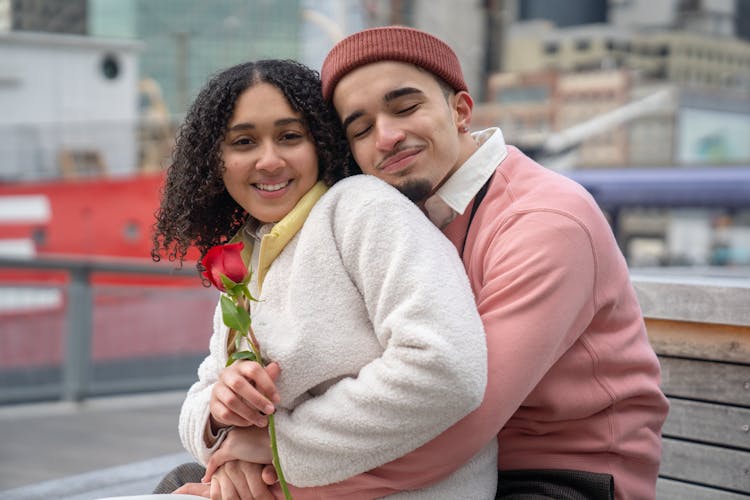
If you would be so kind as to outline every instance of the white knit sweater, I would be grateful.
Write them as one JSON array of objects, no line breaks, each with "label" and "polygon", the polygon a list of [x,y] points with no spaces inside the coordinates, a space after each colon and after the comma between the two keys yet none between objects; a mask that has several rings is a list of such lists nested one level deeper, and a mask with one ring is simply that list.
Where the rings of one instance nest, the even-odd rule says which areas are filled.
[{"label": "white knit sweater", "polygon": [[[339,181],[315,204],[304,225],[274,261],[263,282],[261,300],[252,307],[253,326],[265,358],[279,362],[282,372],[277,384],[281,399],[276,411],[276,426],[281,464],[289,483],[302,487],[329,484],[369,470],[401,456],[430,440],[480,405],[486,382],[486,344],[483,329],[465,272],[454,247],[407,198],[375,177],[358,176]],[[198,368],[199,381],[190,388],[181,412],[179,430],[183,445],[203,464],[210,454],[203,441],[211,389],[226,362],[227,331],[217,307],[209,355]],[[494,439],[472,462],[428,493],[433,499],[440,489],[483,490],[470,498],[493,498],[496,475],[496,443]]]}]

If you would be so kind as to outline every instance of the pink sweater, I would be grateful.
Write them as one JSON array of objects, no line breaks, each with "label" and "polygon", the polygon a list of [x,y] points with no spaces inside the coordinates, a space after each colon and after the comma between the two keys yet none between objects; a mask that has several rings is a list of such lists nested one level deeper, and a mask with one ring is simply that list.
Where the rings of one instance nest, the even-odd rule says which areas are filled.
[{"label": "pink sweater", "polygon": [[[485,198],[475,216],[467,238],[463,259],[487,334],[489,363],[488,383],[482,406],[437,438],[405,456],[369,472],[327,487],[294,491],[295,498],[373,498],[399,490],[424,486],[450,473],[480,450],[490,435],[499,435],[499,469],[573,469],[612,474],[615,479],[615,495],[618,500],[653,499],[661,452],[661,429],[669,407],[660,387],[660,367],[648,340],[642,316],[625,262],[607,222],[587,191],[567,178],[540,166],[511,146],[507,157],[498,167]],[[444,229],[447,236],[461,249],[468,222],[469,209]]]}]

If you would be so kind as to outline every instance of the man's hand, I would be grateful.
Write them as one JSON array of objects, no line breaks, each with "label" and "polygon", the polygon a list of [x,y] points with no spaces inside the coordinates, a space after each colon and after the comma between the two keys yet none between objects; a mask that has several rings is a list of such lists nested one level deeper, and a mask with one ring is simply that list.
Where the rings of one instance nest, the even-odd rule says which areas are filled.
[{"label": "man's hand", "polygon": [[259,464],[237,461],[233,461],[223,464],[214,474],[210,486],[210,499],[215,500],[275,500],[275,496],[261,478],[261,472],[264,466]]},{"label": "man's hand", "polygon": [[237,460],[259,464],[272,464],[272,454],[269,435],[266,429],[258,427],[251,427],[239,428],[235,427],[228,435],[217,451],[213,453],[206,466],[206,473],[203,479],[204,483],[210,481],[215,471],[227,462]]},{"label": "man's hand", "polygon": [[264,368],[256,362],[246,361],[236,362],[223,369],[211,392],[209,407],[211,416],[212,426],[228,426],[232,425],[241,427],[254,426],[263,427],[267,426],[267,415],[275,411],[274,403],[278,403],[280,399],[275,384],[281,371],[277,363],[271,363]]},{"label": "man's hand", "polygon": [[206,483],[186,483],[171,493],[174,494],[185,494],[198,496],[208,498],[210,498],[210,484]]}]

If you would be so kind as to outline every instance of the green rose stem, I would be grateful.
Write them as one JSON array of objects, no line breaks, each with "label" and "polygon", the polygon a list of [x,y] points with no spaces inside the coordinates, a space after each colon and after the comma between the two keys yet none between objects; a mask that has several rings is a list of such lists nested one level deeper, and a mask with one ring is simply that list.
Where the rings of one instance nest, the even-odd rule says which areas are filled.
[{"label": "green rose stem", "polygon": [[[275,426],[275,419],[273,414],[268,414],[268,424],[271,448],[272,450],[272,461],[277,473],[280,485],[286,499],[291,500],[291,496],[281,467],[278,453]],[[260,365],[265,366],[260,355],[259,345],[253,331],[252,326],[249,326],[248,333],[250,340],[250,345]]]},{"label": "green rose stem", "polygon": [[[222,316],[225,324],[236,331],[239,336],[235,338],[235,346],[237,350],[230,356],[227,362],[227,367],[237,360],[242,359],[256,361],[261,367],[265,366],[262,359],[259,345],[251,325],[251,320],[248,310],[249,301],[258,301],[250,293],[246,283],[234,283],[222,274],[221,278],[227,293],[232,299],[225,295],[221,297]],[[280,486],[284,494],[285,499],[292,500],[290,492],[281,467],[277,445],[274,414],[268,416],[268,427],[272,452],[272,461],[277,473]],[[240,335],[247,339],[252,352],[240,351],[241,343]]]}]

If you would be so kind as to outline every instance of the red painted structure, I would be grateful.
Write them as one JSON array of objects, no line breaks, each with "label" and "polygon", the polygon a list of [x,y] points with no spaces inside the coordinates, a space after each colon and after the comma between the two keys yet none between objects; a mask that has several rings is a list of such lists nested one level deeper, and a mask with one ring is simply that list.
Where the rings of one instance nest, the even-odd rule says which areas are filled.
[{"label": "red painted structure", "polygon": [[[33,248],[32,256],[38,257],[51,256],[57,257],[131,259],[147,264],[151,262],[151,239],[154,214],[158,208],[162,175],[155,174],[124,178],[100,178],[0,185],[0,200],[6,200],[5,207],[16,197],[33,196],[48,201],[48,220],[24,221],[9,221],[7,217],[0,217],[0,242],[11,240],[26,240]],[[29,271],[17,272],[3,270],[1,282],[14,281],[21,277],[30,278],[34,281],[48,281],[49,272],[42,273]],[[136,282],[165,284],[194,285],[196,280],[187,279],[179,280],[145,276],[137,278]],[[133,279],[114,275],[98,275],[96,281],[110,283],[133,282]],[[184,266],[193,266],[198,253],[190,253]]]},{"label": "red painted structure", "polygon": [[[0,185],[0,217],[0,242],[20,241],[33,251],[23,257],[119,260],[146,265],[153,264],[150,253],[154,213],[158,209],[162,174],[124,178],[99,178]],[[94,300],[91,360],[97,362],[206,352],[212,324],[211,319],[216,301],[216,292],[203,288],[197,273],[186,272],[183,276],[133,275],[99,272],[91,275]],[[0,268],[0,289],[12,295],[17,287],[37,286],[41,290],[61,290],[60,299],[49,304],[15,308],[0,308],[0,371],[56,365],[62,362],[67,309],[65,286],[70,280],[66,272]],[[38,215],[25,217],[23,203],[13,208],[14,201],[32,198],[46,207]],[[183,266],[190,270],[195,270],[196,251],[189,255]]]}]

